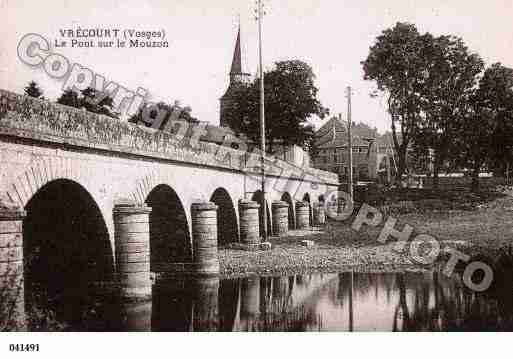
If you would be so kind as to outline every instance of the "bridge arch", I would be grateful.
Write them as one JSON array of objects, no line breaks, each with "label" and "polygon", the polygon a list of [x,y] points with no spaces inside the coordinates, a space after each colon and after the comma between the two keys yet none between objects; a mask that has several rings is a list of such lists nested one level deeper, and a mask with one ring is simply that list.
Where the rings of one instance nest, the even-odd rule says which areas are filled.
[{"label": "bridge arch", "polygon": [[[88,190],[77,182],[66,179],[55,179],[41,186],[27,202],[25,208],[27,215],[23,222],[23,236],[25,271],[25,297],[28,310],[54,311],[57,321],[79,327],[85,323],[88,315],[95,315],[102,320],[103,303],[98,303],[98,290],[114,279],[114,256],[105,219],[100,208]],[[94,306],[96,314],[87,309]],[[28,323],[30,327],[39,323]]]},{"label": "bridge arch", "polygon": [[26,169],[17,175],[1,195],[6,195],[10,202],[16,203],[21,207],[25,207],[28,203],[44,186],[55,181],[62,180],[66,180],[74,182],[83,187],[99,206],[103,216],[106,220],[109,218],[108,211],[104,210],[101,199],[100,191],[95,182],[94,176],[91,169],[87,166],[80,165],[78,160],[73,158],[44,157],[34,161],[26,167]]},{"label": "bridge arch", "polygon": [[[261,206],[262,200],[262,191],[258,190],[253,194],[251,200],[256,202],[260,205],[259,212],[259,223],[260,235],[263,236],[264,232],[263,219],[264,214],[264,210]],[[267,231],[268,235],[272,235],[272,229],[271,216],[270,214],[268,201],[266,199],[266,207],[265,212],[267,215]]]},{"label": "bridge arch", "polygon": [[294,203],[291,196],[288,192],[286,192],[281,196],[281,201],[285,202],[289,205],[288,210],[288,219],[289,229],[294,229],[295,227],[295,216]]},{"label": "bridge arch", "polygon": [[184,205],[175,190],[167,184],[160,184],[152,189],[145,200],[146,204],[152,208],[149,218],[150,246],[150,255],[151,271],[156,272],[166,271],[165,266],[170,263],[183,263],[192,261],[192,251],[191,238],[187,216]]},{"label": "bridge arch", "polygon": [[217,215],[218,237],[218,246],[224,246],[230,243],[238,242],[238,224],[237,215],[233,201],[227,190],[221,187],[220,187],[215,190],[209,201],[215,203],[218,207]]}]

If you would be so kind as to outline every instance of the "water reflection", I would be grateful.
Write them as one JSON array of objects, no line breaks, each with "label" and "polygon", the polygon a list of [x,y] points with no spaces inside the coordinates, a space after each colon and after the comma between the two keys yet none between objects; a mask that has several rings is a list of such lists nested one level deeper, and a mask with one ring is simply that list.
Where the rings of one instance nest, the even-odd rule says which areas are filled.
[{"label": "water reflection", "polygon": [[476,294],[467,290],[459,281],[447,278],[435,272],[421,273],[383,273],[379,274],[359,273],[319,274],[265,277],[253,277],[221,280],[217,278],[182,278],[174,277],[157,280],[153,287],[153,298],[151,303],[109,305],[102,313],[105,326],[97,322],[93,325],[73,325],[72,330],[177,331],[411,331],[468,331],[513,330],[513,294],[510,288],[495,294]]}]

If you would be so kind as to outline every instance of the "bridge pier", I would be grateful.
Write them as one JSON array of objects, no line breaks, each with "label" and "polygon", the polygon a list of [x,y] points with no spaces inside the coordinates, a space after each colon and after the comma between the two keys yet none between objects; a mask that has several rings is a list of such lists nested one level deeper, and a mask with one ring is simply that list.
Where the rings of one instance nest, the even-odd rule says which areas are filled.
[{"label": "bridge pier", "polygon": [[274,235],[280,236],[286,234],[288,231],[288,209],[289,205],[283,201],[276,201],[272,203],[273,227],[273,231]]},{"label": "bridge pier", "polygon": [[219,274],[218,242],[217,215],[218,206],[210,202],[203,203],[193,203],[191,207],[192,221],[193,261],[195,274]]},{"label": "bridge pier", "polygon": [[126,303],[122,304],[121,312],[122,322],[121,329],[126,332],[150,332],[152,329],[152,302],[145,302],[140,304]]},{"label": "bridge pier", "polygon": [[313,208],[314,222],[315,225],[324,225],[326,222],[326,216],[324,206],[322,203],[316,203]]},{"label": "bridge pier", "polygon": [[115,238],[115,248],[116,266],[119,284],[122,297],[129,298],[151,298],[150,262],[149,217],[152,208],[144,206],[139,206],[134,203],[127,202],[115,205],[113,213]]},{"label": "bridge pier", "polygon": [[239,200],[240,226],[240,239],[243,244],[251,244],[255,245],[260,243],[259,220],[259,210],[260,206],[257,202],[246,200]]},{"label": "bridge pier", "polygon": [[250,320],[257,317],[260,313],[260,278],[255,276],[243,278],[241,282],[241,319],[246,320]]},{"label": "bridge pier", "polygon": [[296,203],[296,217],[297,215],[296,224],[296,228],[299,229],[305,229],[309,228],[310,224],[310,211],[309,202],[299,201],[297,202]]},{"label": "bridge pier", "polygon": [[23,260],[23,243],[22,222],[26,212],[12,205],[8,205],[0,201],[0,329],[12,331],[17,330],[26,330],[25,315]]},{"label": "bridge pier", "polygon": [[205,277],[201,278],[195,278],[193,282],[193,293],[194,297],[193,316],[193,331],[214,331],[218,329],[219,313],[218,300],[218,296],[220,281],[218,277]]}]

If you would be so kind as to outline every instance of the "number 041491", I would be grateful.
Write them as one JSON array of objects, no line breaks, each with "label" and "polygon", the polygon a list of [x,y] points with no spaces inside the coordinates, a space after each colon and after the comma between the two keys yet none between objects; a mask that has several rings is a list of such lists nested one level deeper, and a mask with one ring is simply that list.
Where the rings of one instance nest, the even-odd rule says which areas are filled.
[{"label": "number 041491", "polygon": [[39,352],[39,344],[10,344],[9,346],[9,350],[12,352]]}]

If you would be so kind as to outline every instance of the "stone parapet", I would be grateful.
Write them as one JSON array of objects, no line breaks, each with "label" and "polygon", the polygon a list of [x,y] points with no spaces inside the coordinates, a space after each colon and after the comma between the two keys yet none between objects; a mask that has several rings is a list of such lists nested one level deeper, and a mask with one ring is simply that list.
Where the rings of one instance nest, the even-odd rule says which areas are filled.
[{"label": "stone parapet", "polygon": [[[256,152],[250,153],[215,144],[197,141],[192,143],[189,138],[177,134],[136,125],[120,120],[74,108],[14,93],[0,89],[0,134],[42,141],[143,156],[173,161],[184,162],[205,166],[212,166],[229,169],[255,175],[260,174],[260,155]],[[285,172],[289,178],[313,183],[338,184],[338,178],[336,174],[312,168],[302,168],[270,156],[266,156],[266,171],[268,176],[282,177]]]}]

